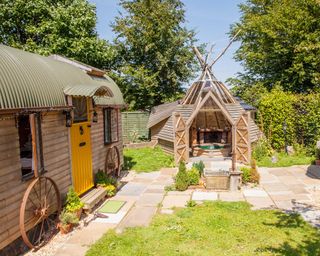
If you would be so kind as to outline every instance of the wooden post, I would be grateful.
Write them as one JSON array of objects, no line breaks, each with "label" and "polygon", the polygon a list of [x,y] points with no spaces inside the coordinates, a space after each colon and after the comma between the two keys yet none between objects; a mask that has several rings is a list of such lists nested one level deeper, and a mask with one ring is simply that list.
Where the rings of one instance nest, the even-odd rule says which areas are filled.
[{"label": "wooden post", "polygon": [[33,167],[34,175],[35,177],[39,177],[38,167],[37,154],[37,144],[36,127],[35,114],[30,114],[29,117],[30,126],[31,130],[32,144],[32,155]]}]

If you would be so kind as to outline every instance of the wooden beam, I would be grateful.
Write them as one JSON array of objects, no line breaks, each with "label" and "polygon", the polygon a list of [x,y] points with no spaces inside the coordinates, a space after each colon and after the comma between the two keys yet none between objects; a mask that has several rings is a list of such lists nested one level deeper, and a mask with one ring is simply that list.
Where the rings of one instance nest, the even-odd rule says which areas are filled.
[{"label": "wooden beam", "polygon": [[38,165],[37,156],[37,138],[36,127],[36,123],[35,114],[30,114],[29,117],[30,126],[31,130],[32,144],[32,155],[33,167],[34,175],[35,177],[39,177]]}]

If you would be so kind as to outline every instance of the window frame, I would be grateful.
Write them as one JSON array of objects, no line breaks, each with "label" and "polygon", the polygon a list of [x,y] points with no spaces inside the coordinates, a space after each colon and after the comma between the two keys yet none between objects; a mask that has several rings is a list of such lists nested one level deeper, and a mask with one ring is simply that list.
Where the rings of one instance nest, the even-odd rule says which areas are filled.
[{"label": "window frame", "polygon": [[[105,108],[103,108],[103,120],[104,140],[104,144],[107,145],[108,145],[119,142],[119,112],[117,108],[107,107]],[[107,111],[110,111],[110,122],[108,126],[109,126],[110,130],[110,141],[107,141],[106,138],[107,133],[106,132],[106,116]],[[116,116],[115,121],[116,119],[116,140],[113,140],[112,135],[113,130],[112,129],[113,125],[112,120],[112,111],[114,111]]]}]

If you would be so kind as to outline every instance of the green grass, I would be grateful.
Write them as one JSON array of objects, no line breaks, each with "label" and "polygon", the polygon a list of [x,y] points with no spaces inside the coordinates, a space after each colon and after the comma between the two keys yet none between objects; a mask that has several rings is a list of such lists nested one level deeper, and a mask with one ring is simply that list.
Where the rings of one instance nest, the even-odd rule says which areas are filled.
[{"label": "green grass", "polygon": [[177,210],[174,215],[157,215],[149,227],[128,228],[121,234],[116,234],[113,230],[106,233],[98,242],[91,246],[86,255],[91,256],[114,255],[145,256],[154,255],[158,256],[185,255],[226,255],[230,256],[253,255],[286,255],[291,256],[320,255],[320,232],[306,223],[297,214],[289,215],[273,210],[264,210],[252,211],[247,203],[241,202],[234,203],[226,202],[204,203],[195,207]]},{"label": "green grass", "polygon": [[133,149],[124,149],[124,155],[125,169],[130,170],[134,170],[137,172],[148,172],[157,171],[161,169],[159,168],[166,167],[173,167],[174,165],[173,157],[163,152],[160,147],[151,148],[147,148]]},{"label": "green grass", "polygon": [[277,153],[276,156],[278,160],[276,163],[272,163],[271,158],[272,157],[267,156],[262,158],[262,159],[257,161],[257,165],[261,167],[285,167],[295,165],[306,165],[310,164],[314,161],[314,157],[307,156],[303,154],[295,155],[287,155],[286,153],[282,152],[281,153]]}]

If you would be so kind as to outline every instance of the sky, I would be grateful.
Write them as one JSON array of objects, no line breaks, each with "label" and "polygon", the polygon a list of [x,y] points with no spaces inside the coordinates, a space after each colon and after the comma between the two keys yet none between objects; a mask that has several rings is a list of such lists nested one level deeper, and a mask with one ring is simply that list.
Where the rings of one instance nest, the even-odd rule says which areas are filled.
[{"label": "sky", "polygon": [[[196,37],[199,41],[199,43],[208,43],[209,47],[213,44],[214,48],[212,56],[216,56],[227,46],[229,39],[227,34],[231,24],[239,20],[240,15],[238,5],[244,0],[181,0],[185,5],[186,13],[187,27],[196,31]],[[98,20],[97,29],[99,36],[107,40],[112,41],[115,36],[110,26],[121,9],[118,4],[119,0],[89,0],[90,2],[95,4],[96,6]],[[235,76],[237,72],[241,72],[243,70],[241,65],[233,59],[233,55],[239,46],[239,42],[235,42],[214,66],[213,71],[218,80],[225,82],[227,78]]]}]

